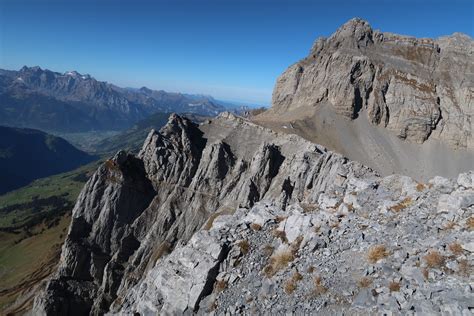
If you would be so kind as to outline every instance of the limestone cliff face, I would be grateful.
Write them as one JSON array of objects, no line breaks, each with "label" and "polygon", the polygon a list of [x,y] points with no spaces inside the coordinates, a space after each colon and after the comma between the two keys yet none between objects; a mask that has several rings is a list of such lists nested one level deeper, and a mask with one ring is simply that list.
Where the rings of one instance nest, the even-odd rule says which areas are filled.
[{"label": "limestone cliff face", "polygon": [[412,142],[421,143],[431,137],[455,147],[466,148],[474,148],[473,132],[474,128],[474,42],[469,36],[456,33],[450,36],[434,39],[420,39],[372,30],[368,23],[359,19],[351,19],[328,38],[320,38],[314,44],[308,56],[288,68],[277,80],[273,94],[272,112],[277,114],[304,108],[317,107],[322,104],[330,104],[335,112],[351,119],[356,119],[359,114],[366,115],[372,124],[387,128],[401,138]]},{"label": "limestone cliff face", "polygon": [[[349,177],[375,176],[371,170],[294,135],[278,134],[229,114],[223,114],[219,118],[199,126],[186,119],[172,114],[167,125],[159,132],[151,131],[138,157],[121,152],[98,169],[85,186],[74,209],[72,222],[64,245],[58,270],[35,300],[33,314],[66,315],[102,314],[109,311],[111,305],[118,310],[131,289],[144,278],[149,270],[178,243],[186,243],[211,217],[232,212],[239,207],[250,207],[262,199],[272,200],[283,209],[291,202],[317,203],[320,193],[339,186]],[[190,309],[197,307],[202,296],[199,291]]]}]

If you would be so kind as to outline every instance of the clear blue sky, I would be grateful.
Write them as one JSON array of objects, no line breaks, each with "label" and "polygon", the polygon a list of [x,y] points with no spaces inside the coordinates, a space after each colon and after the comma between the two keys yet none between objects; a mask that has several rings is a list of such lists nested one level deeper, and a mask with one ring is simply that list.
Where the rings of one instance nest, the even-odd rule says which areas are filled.
[{"label": "clear blue sky", "polygon": [[356,16],[367,19],[374,29],[422,37],[435,37],[456,32],[463,32],[473,37],[473,1],[449,0],[439,1],[413,0],[343,1],[255,0],[251,1],[225,0],[152,1],[86,0],[0,0],[0,68],[17,69],[24,65],[41,67],[59,71],[75,70],[121,86],[138,87],[144,86],[171,91],[210,94],[221,99],[247,101],[269,105],[274,83],[278,75],[288,66],[306,55],[314,40],[320,36],[328,36],[349,19]]}]

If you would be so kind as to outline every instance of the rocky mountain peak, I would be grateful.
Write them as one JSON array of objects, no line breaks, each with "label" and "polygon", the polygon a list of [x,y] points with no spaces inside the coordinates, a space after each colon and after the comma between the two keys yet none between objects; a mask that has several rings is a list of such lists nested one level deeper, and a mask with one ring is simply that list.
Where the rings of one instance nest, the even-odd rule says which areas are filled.
[{"label": "rocky mountain peak", "polygon": [[167,124],[160,129],[160,133],[166,137],[173,139],[179,139],[181,142],[185,139],[191,140],[196,138],[196,136],[202,134],[199,129],[197,124],[193,122],[189,119],[185,117],[179,115],[175,113],[172,113],[169,118]]},{"label": "rocky mountain peak", "polygon": [[273,93],[271,109],[255,118],[258,123],[288,133],[295,133],[365,164],[386,175],[394,172],[413,176],[420,180],[439,175],[450,177],[472,169],[474,158],[474,70],[474,40],[468,36],[456,34],[435,39],[419,38],[373,30],[367,22],[360,19],[352,19],[343,25],[327,38],[319,38],[314,44],[308,56],[293,64],[277,79]]},{"label": "rocky mountain peak", "polygon": [[372,38],[373,30],[368,22],[359,18],[353,18],[341,26],[334,34],[330,36],[328,40],[338,47],[342,45],[348,45],[353,48],[355,47],[366,46],[372,43]]},{"label": "rocky mountain peak", "polygon": [[41,72],[44,70],[39,66],[37,66],[29,67],[25,65],[20,69],[20,72],[26,73],[31,72]]},{"label": "rocky mountain peak", "polygon": [[153,90],[150,89],[144,86],[142,87],[138,90],[146,94],[149,94],[153,93]]}]

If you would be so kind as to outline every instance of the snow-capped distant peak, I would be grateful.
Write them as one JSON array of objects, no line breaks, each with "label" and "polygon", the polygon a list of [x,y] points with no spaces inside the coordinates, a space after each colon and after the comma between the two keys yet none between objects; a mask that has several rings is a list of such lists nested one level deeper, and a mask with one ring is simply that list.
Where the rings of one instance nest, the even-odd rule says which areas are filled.
[{"label": "snow-capped distant peak", "polygon": [[76,77],[81,75],[76,71],[67,71],[69,72],[65,72],[64,75],[69,76]]}]

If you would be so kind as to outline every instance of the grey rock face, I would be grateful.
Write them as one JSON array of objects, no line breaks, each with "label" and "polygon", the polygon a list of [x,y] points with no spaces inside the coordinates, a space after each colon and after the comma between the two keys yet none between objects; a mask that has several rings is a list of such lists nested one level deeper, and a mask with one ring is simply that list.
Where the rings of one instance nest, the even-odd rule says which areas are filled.
[{"label": "grey rock face", "polygon": [[[201,127],[174,114],[160,132],[151,131],[138,157],[121,152],[100,167],[84,188],[73,211],[73,219],[63,250],[58,270],[35,301],[34,312],[51,315],[68,314],[104,314],[112,306],[117,311],[133,287],[138,285],[154,265],[166,264],[161,259],[180,242],[185,243],[209,220],[206,226],[212,225],[212,220],[216,215],[232,213],[239,206],[250,207],[262,199],[274,200],[284,210],[289,203],[300,201],[310,204],[317,203],[320,193],[343,183],[347,177],[376,177],[370,169],[293,135],[278,134],[227,113]],[[178,306],[164,305],[166,311],[180,311],[197,308],[202,296],[208,289],[205,271],[217,264],[219,255],[208,253],[209,259],[205,269],[198,272],[189,267],[185,272],[191,275],[199,274],[201,287],[193,288],[193,294]],[[199,250],[202,255],[209,250],[205,247]],[[155,297],[166,297],[167,293],[161,292]],[[160,272],[155,278],[168,278]],[[188,267],[193,264],[181,263]],[[185,254],[193,256],[193,252]]]},{"label": "grey rock face", "polygon": [[142,161],[124,152],[119,152],[113,159],[109,160],[99,168],[87,183],[80,195],[73,211],[73,216],[67,237],[64,244],[59,265],[56,273],[52,280],[47,284],[44,293],[36,299],[34,313],[52,315],[83,315],[92,311],[99,311],[108,306],[115,297],[121,276],[129,258],[138,247],[139,243],[133,233],[131,225],[149,204],[152,200],[155,194],[152,184],[146,176]]},{"label": "grey rock face", "polygon": [[[156,264],[137,285],[129,291],[121,305],[114,305],[111,314],[130,315],[136,313],[143,315],[172,314],[275,314],[368,315],[389,314],[469,315],[474,297],[472,289],[472,261],[473,244],[470,238],[474,205],[456,205],[450,215],[437,211],[440,195],[437,188],[422,185],[413,191],[413,181],[403,176],[393,176],[384,178],[360,177],[349,174],[345,180],[327,190],[322,194],[338,201],[339,206],[310,205],[300,202],[288,205],[285,210],[270,201],[259,201],[250,208],[238,208],[233,215],[222,215],[216,218],[211,228],[197,232],[186,245],[177,247],[171,255]],[[474,190],[454,184],[452,197],[461,192],[474,197]],[[341,214],[341,207],[347,200],[358,201]]]},{"label": "grey rock face", "polygon": [[273,93],[272,112],[277,114],[330,104],[335,112],[354,120],[360,115],[366,115],[371,123],[388,129],[400,138],[421,144],[430,137],[455,147],[466,148],[474,148],[473,126],[474,92],[474,42],[469,36],[458,33],[437,39],[420,39],[372,30],[368,23],[359,19],[351,19],[328,38],[320,38],[314,44],[308,56],[288,68],[278,79]]}]

